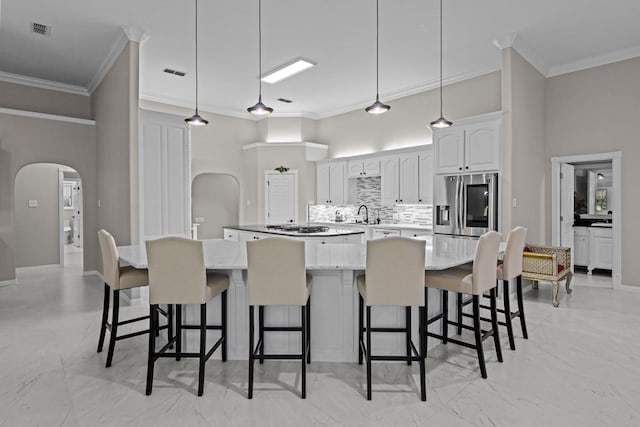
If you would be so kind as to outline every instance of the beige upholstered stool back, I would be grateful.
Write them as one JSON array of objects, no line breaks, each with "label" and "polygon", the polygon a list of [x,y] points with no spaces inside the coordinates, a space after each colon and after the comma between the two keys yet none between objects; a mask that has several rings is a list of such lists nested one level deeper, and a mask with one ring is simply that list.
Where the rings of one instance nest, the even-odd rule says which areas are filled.
[{"label": "beige upholstered stool back", "polygon": [[365,280],[365,302],[367,306],[376,305],[424,306],[425,266],[425,241],[400,237],[387,238],[367,241],[366,269]]},{"label": "beige upholstered stool back", "polygon": [[518,226],[509,232],[507,237],[505,251],[502,265],[498,268],[502,270],[499,275],[501,279],[506,280],[512,279],[522,274],[522,264],[523,252],[525,244],[527,229],[521,226]]},{"label": "beige upholstered stool back", "polygon": [[146,242],[149,277],[149,304],[203,304],[207,302],[206,293],[206,287],[207,281],[202,242],[181,237],[167,237]]},{"label": "beige upholstered stool back", "polygon": [[247,249],[248,271],[247,275],[249,298],[249,305],[265,306],[270,305],[296,305],[301,306],[306,304],[309,294],[307,287],[307,280],[305,262],[305,241],[276,237],[269,238],[246,242]]},{"label": "beige upholstered stool back", "polygon": [[98,231],[98,238],[102,256],[103,274],[103,281],[113,289],[120,289],[120,273],[119,258],[114,238],[110,233],[103,229]]},{"label": "beige upholstered stool back", "polygon": [[496,287],[497,274],[496,270],[497,262],[497,257],[501,238],[500,233],[493,231],[489,231],[480,237],[476,251],[473,264],[472,281],[472,295],[480,295],[485,291]]}]

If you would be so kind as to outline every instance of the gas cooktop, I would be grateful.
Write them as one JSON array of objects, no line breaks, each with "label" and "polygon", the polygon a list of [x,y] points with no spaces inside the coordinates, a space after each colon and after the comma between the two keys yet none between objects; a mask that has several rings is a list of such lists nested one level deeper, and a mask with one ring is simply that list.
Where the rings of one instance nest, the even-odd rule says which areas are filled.
[{"label": "gas cooktop", "polygon": [[287,231],[300,233],[305,234],[316,233],[321,232],[325,232],[329,230],[329,226],[311,225],[303,225],[287,224],[282,225],[268,225],[265,227],[266,229]]}]

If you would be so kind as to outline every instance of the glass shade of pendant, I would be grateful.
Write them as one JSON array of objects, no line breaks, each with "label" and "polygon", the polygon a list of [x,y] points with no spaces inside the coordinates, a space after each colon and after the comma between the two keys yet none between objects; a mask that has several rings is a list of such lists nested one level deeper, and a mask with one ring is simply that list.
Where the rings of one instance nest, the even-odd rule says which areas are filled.
[{"label": "glass shade of pendant", "polygon": [[433,128],[446,128],[451,126],[452,124],[453,123],[442,116],[436,120],[431,122],[430,125]]},{"label": "glass shade of pendant", "polygon": [[377,95],[374,103],[365,109],[366,112],[372,114],[381,114],[386,112],[390,110],[392,108],[388,105],[383,103],[379,101],[379,96]]},{"label": "glass shade of pendant", "polygon": [[208,125],[209,121],[201,117],[196,110],[196,113],[192,116],[188,118],[185,119],[185,122],[190,125],[195,126],[203,126]]}]

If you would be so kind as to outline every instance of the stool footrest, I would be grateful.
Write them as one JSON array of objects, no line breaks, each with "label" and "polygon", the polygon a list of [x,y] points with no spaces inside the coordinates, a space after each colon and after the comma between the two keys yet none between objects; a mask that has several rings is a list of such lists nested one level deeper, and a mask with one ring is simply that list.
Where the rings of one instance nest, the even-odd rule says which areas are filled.
[{"label": "stool footrest", "polygon": [[262,331],[269,331],[290,332],[300,332],[302,331],[302,327],[295,327],[275,326],[264,326]]},{"label": "stool footrest", "polygon": [[145,320],[150,318],[149,314],[145,316],[143,316],[127,320],[119,322],[118,321],[118,326],[119,326],[132,323],[135,322]]},{"label": "stool footrest", "polygon": [[444,314],[442,313],[439,314],[427,320],[427,325],[429,325],[435,322],[444,318]]},{"label": "stool footrest", "polygon": [[[182,329],[191,330],[200,330],[200,326],[198,325],[180,325],[181,330]],[[209,330],[221,330],[223,326],[219,325],[206,325],[206,329]]]}]

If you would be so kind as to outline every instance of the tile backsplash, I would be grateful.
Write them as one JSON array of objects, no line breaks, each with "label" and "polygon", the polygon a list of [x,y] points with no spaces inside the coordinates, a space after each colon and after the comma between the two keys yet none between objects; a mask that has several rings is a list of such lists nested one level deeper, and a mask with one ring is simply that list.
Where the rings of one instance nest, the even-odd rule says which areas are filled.
[{"label": "tile backsplash", "polygon": [[412,224],[428,226],[432,225],[432,206],[421,204],[399,204],[392,206],[381,206],[381,177],[373,177],[357,178],[355,199],[357,203],[344,205],[308,205],[308,222],[322,222],[333,221],[338,210],[345,216],[345,221],[351,221],[364,218],[364,209],[359,217],[357,214],[358,207],[363,204],[368,207],[370,223],[375,221],[377,214],[382,223],[391,223]]}]

